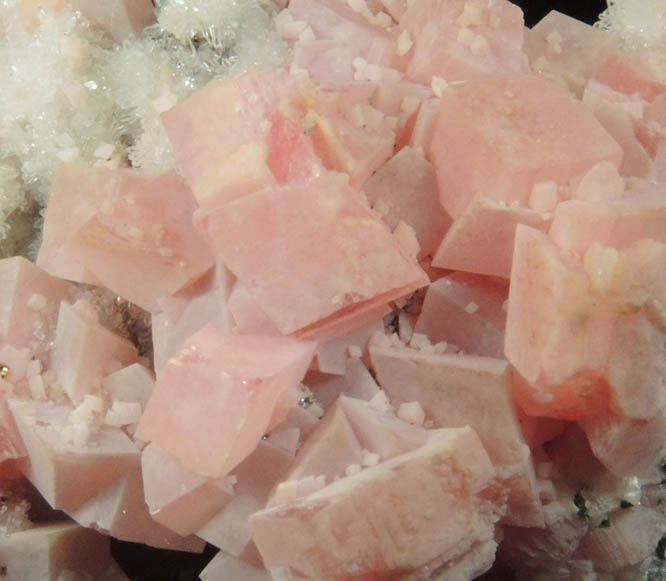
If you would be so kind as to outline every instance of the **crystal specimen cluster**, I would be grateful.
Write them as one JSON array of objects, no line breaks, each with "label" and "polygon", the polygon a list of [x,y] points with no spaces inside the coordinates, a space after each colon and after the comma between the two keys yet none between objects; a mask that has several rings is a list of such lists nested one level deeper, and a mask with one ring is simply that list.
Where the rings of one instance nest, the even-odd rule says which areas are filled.
[{"label": "crystal specimen cluster", "polygon": [[0,5],[0,73],[4,81],[0,93],[0,166],[2,235],[0,239],[0,254],[6,256],[26,251],[33,259],[39,246],[39,233],[53,175],[58,163],[77,161],[101,167],[120,167],[130,162],[133,167],[169,169],[175,162],[158,116],[174,103],[216,77],[243,72],[255,66],[281,66],[285,57],[283,44],[270,21],[269,13],[254,1],[243,2],[203,0],[191,1],[161,0],[157,14],[149,0],[96,2],[89,0],[4,0]]},{"label": "crystal specimen cluster", "polygon": [[0,89],[0,182],[3,258],[0,262],[0,573],[9,580],[127,579],[109,552],[109,538],[188,553],[202,552],[206,542],[220,550],[200,574],[202,581],[387,579],[456,581],[477,578],[500,560],[525,579],[663,579],[666,574],[666,392],[666,83],[659,65],[665,57],[664,7],[653,1],[654,22],[642,24],[631,0],[610,3],[596,29],[554,11],[528,31],[520,9],[506,0],[295,0],[271,3],[203,0],[134,1],[5,0],[0,6],[0,67],[6,81]]}]

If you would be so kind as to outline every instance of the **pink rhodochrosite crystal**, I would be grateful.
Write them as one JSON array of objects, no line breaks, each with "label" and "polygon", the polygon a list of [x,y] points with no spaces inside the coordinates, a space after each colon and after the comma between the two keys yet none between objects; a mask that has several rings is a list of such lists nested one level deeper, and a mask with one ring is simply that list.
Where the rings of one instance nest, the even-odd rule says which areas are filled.
[{"label": "pink rhodochrosite crystal", "polygon": [[508,285],[502,280],[462,273],[454,273],[434,281],[428,288],[414,331],[427,336],[433,344],[445,341],[470,354],[499,358],[504,356],[504,331],[506,316],[503,306],[508,296]]},{"label": "pink rhodochrosite crystal", "polygon": [[[304,108],[309,91],[309,83],[280,71],[259,70],[234,78],[215,81],[163,114],[163,122],[181,166],[200,207],[207,210],[262,188],[276,185],[289,174],[289,161],[302,163],[306,161],[298,146],[305,137],[288,139],[289,148],[285,149],[280,137],[286,137],[293,116],[298,120],[299,110]],[[221,108],[237,112],[233,115],[219,115],[215,113]],[[312,173],[316,173],[317,159],[311,154]]]},{"label": "pink rhodochrosite crystal", "polygon": [[397,67],[401,60],[395,50],[396,31],[376,26],[352,7],[343,3],[332,0],[296,0],[288,5],[289,12],[295,20],[308,23],[313,33],[314,41],[327,42],[327,50],[337,49],[338,62],[329,64],[329,71],[336,72],[340,81],[352,81],[355,77],[355,65],[359,63],[354,59],[363,59],[364,62],[383,67]]},{"label": "pink rhodochrosite crystal", "polygon": [[266,506],[272,490],[284,478],[294,459],[293,454],[276,445],[272,444],[269,439],[260,441],[255,450],[232,472],[237,481],[234,487],[234,496],[226,506],[197,532],[198,536],[231,555],[244,558],[244,560],[260,564],[256,558],[256,547],[253,542],[249,518],[255,512]]},{"label": "pink rhodochrosite crystal", "polygon": [[[475,429],[482,441],[492,462],[498,469],[498,476],[504,479],[509,492],[506,522],[522,526],[544,526],[533,468],[529,460],[529,450],[523,439],[511,399],[509,375],[506,362],[502,360],[472,356],[439,354],[427,355],[404,348],[385,348],[371,344],[370,354],[380,384],[394,402],[418,401],[437,428],[451,428],[469,425]],[[493,409],[493,414],[486,413],[487,405]]]},{"label": "pink rhodochrosite crystal", "polygon": [[[654,389],[666,372],[663,361],[664,327],[659,323],[664,290],[663,264],[666,259],[666,246],[649,238],[629,246],[624,252],[594,244],[589,247],[582,259],[561,251],[544,235],[521,225],[516,236],[516,249],[508,307],[506,335],[506,354],[517,370],[532,386],[531,390],[519,379],[516,391],[520,404],[534,411],[539,407],[544,416],[572,419],[604,410],[607,395],[611,408],[629,417],[648,418],[664,406],[663,392]],[[530,312],[529,324],[524,316]]]},{"label": "pink rhodochrosite crystal", "polygon": [[553,9],[531,29],[525,32],[525,51],[529,57],[533,69],[545,77],[550,78],[569,89],[580,98],[587,82],[604,60],[615,48],[614,40],[602,31]]},{"label": "pink rhodochrosite crystal", "polygon": [[71,522],[45,523],[0,539],[0,558],[8,578],[30,581],[40,579],[57,579],[74,571],[80,574],[86,574],[96,578],[103,578],[108,575],[118,579],[127,579],[113,559],[110,550],[110,539],[97,531],[82,528]]},{"label": "pink rhodochrosite crystal", "polygon": [[515,229],[518,224],[525,224],[542,231],[547,231],[550,219],[548,214],[538,212],[527,207],[509,205],[483,197],[477,197],[471,201],[463,213],[448,231],[434,254],[432,264],[437,267],[506,278],[510,277]]},{"label": "pink rhodochrosite crystal", "polygon": [[321,327],[332,321],[340,314],[361,312],[406,294],[427,283],[426,275],[415,262],[404,255],[388,229],[370,210],[360,192],[348,186],[341,174],[329,174],[306,185],[264,190],[227,204],[205,218],[202,224],[218,253],[282,333],[290,333],[317,325]]},{"label": "pink rhodochrosite crystal", "polygon": [[[197,205],[185,182],[174,172],[162,173],[96,168],[74,165],[63,165],[55,178],[46,220],[44,239],[37,262],[50,272],[82,282],[89,280],[75,276],[76,266],[93,275],[95,281],[151,312],[160,312],[156,299],[173,294],[206,272],[214,264],[214,258],[191,222],[191,215]],[[89,196],[91,186],[95,194]]]},{"label": "pink rhodochrosite crystal", "polygon": [[232,291],[236,280],[226,267],[218,260],[213,268],[191,284],[170,297],[163,297],[157,300],[162,311],[152,316],[153,365],[158,375],[168,359],[174,356],[191,335],[208,324],[213,324],[222,329],[230,329],[234,325],[247,332],[237,321],[232,319]]},{"label": "pink rhodochrosite crystal", "polygon": [[[499,516],[484,499],[493,485],[494,470],[474,431],[466,428],[433,433],[431,440],[420,448],[338,481],[305,498],[257,512],[251,519],[254,539],[267,566],[284,568],[298,578],[340,578],[346,576],[386,576],[401,572],[416,572],[425,567],[436,567],[461,557],[476,542],[490,541],[493,537],[493,523]],[[411,494],[414,486],[420,491],[419,495]],[[287,545],[280,541],[285,538],[291,539]],[[467,540],[459,543],[461,535]]]},{"label": "pink rhodochrosite crystal", "polygon": [[344,411],[338,403],[318,425],[315,431],[297,453],[294,466],[285,480],[294,481],[310,476],[318,477],[323,476],[329,483],[336,477],[344,476],[347,467],[354,464],[361,465],[362,461],[362,448]]},{"label": "pink rhodochrosite crystal", "polygon": [[558,86],[532,75],[515,74],[490,76],[449,87],[442,96],[438,119],[430,149],[437,171],[441,203],[454,218],[461,216],[473,198],[479,194],[497,201],[527,205],[534,184],[549,181],[564,185],[575,176],[583,174],[600,161],[605,160],[620,165],[622,150],[586,107]]},{"label": "pink rhodochrosite crystal", "polygon": [[33,346],[37,341],[36,330],[45,336],[50,333],[47,321],[57,313],[60,301],[67,298],[72,288],[67,282],[52,276],[22,257],[13,257],[0,260],[0,345],[10,345],[18,349]]},{"label": "pink rhodochrosite crystal", "polygon": [[129,437],[119,428],[103,429],[87,442],[82,445],[68,427],[70,410],[64,406],[55,406],[46,402],[29,401],[14,399],[8,403],[27,451],[29,464],[24,473],[52,507],[68,511],[76,509],[98,493],[99,488],[122,478],[128,471],[140,452]]},{"label": "pink rhodochrosite crystal", "polygon": [[139,455],[136,455],[131,467],[122,478],[115,480],[109,485],[99,490],[96,495],[83,505],[70,512],[73,519],[82,526],[106,532],[117,539],[135,543],[142,543],[152,547],[200,553],[205,543],[195,535],[182,536],[156,521],[150,513],[144,495],[144,483],[142,477]]},{"label": "pink rhodochrosite crystal", "polygon": [[457,0],[453,1],[427,0],[410,4],[400,20],[401,28],[407,31],[414,44],[406,69],[407,75],[413,80],[426,84],[435,76],[451,81],[465,80],[496,72],[518,72],[526,69],[526,57],[522,51],[524,26],[521,10],[507,0],[500,0],[490,3],[484,0]]},{"label": "pink rhodochrosite crystal", "polygon": [[64,301],[60,305],[52,355],[52,366],[62,387],[74,404],[80,403],[86,393],[98,393],[102,378],[113,370],[116,365],[123,367],[136,362],[138,354],[134,345],[128,340],[113,333],[99,323],[95,310],[83,300],[72,305]]},{"label": "pink rhodochrosite crystal", "polygon": [[362,185],[371,205],[392,230],[403,220],[413,228],[420,247],[419,257],[429,256],[439,243],[450,222],[439,202],[437,185],[434,167],[413,149],[406,146],[395,155]]},{"label": "pink rhodochrosite crystal", "polygon": [[137,429],[137,437],[154,442],[180,460],[184,466],[204,476],[219,477],[229,472],[253,450],[267,429],[274,408],[282,393],[298,384],[302,379],[314,354],[315,344],[286,338],[239,335],[227,335],[212,327],[206,327],[191,337],[177,355],[168,361],[156,384],[155,388]]},{"label": "pink rhodochrosite crystal", "polygon": [[152,442],[142,452],[141,464],[146,501],[153,519],[181,535],[185,536],[196,531],[222,509],[233,497],[232,481],[226,478],[217,479],[209,479],[184,468],[181,462]]}]

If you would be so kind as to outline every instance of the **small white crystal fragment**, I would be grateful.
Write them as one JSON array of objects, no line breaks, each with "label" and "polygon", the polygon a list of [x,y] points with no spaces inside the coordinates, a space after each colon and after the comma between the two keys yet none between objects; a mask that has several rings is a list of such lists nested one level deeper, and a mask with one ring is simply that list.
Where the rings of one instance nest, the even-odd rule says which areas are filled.
[{"label": "small white crystal fragment", "polygon": [[85,394],[80,404],[71,412],[69,417],[73,426],[84,426],[88,428],[90,427],[96,415],[102,412],[103,408],[103,401],[100,397],[88,394]]},{"label": "small white crystal fragment", "polygon": [[397,42],[397,53],[399,56],[403,56],[407,54],[411,49],[413,45],[413,41],[412,41],[408,30],[404,30],[398,37]]},{"label": "small white crystal fragment", "polygon": [[308,42],[315,41],[316,37],[313,30],[311,26],[307,25],[302,31],[299,35],[298,39],[303,42]]},{"label": "small white crystal fragment", "polygon": [[471,53],[475,56],[487,56],[490,52],[490,46],[487,40],[483,35],[476,34],[473,39],[469,46]]},{"label": "small white crystal fragment", "polygon": [[469,1],[464,4],[463,12],[456,21],[457,25],[464,28],[472,26],[481,26],[481,7],[477,4]]},{"label": "small white crystal fragment", "polygon": [[104,142],[99,145],[95,150],[93,154],[95,158],[106,160],[110,159],[115,151],[115,147],[113,144]]},{"label": "small white crystal fragment", "polygon": [[376,466],[379,462],[380,458],[379,454],[371,452],[365,451],[362,457],[362,465],[365,467],[369,467]]},{"label": "small white crystal fragment", "polygon": [[[366,60],[361,57],[355,57],[352,63],[355,70],[356,74],[360,75],[364,75],[365,70],[368,64]],[[355,80],[360,80],[359,78]]]},{"label": "small white crystal fragment", "polygon": [[448,342],[444,341],[438,341],[434,346],[434,352],[438,354],[443,354],[447,352],[449,347]]},{"label": "small white crystal fragment", "polygon": [[33,399],[42,399],[46,397],[46,388],[45,383],[41,375],[32,375],[28,377],[28,386],[31,393]]},{"label": "small white crystal fragment", "polygon": [[70,148],[64,149],[58,152],[56,155],[59,160],[63,162],[68,163],[72,162],[78,159],[80,155],[80,150],[76,147],[72,147]]},{"label": "small white crystal fragment", "polygon": [[375,410],[380,411],[386,411],[390,409],[390,405],[389,398],[383,390],[379,390],[372,398],[369,402],[370,407]]},{"label": "small white crystal fragment", "polygon": [[279,483],[273,497],[273,501],[277,504],[281,504],[292,501],[297,498],[298,484],[298,480],[288,480]]},{"label": "small white crystal fragment", "polygon": [[41,294],[36,293],[31,295],[26,304],[29,308],[36,311],[40,311],[44,309],[47,305],[47,299]]},{"label": "small white crystal fragment", "polygon": [[402,99],[400,107],[400,111],[409,115],[416,113],[422,101],[417,97],[413,95],[407,95]]},{"label": "small white crystal fragment", "polygon": [[533,187],[529,198],[528,205],[531,209],[540,212],[552,212],[559,201],[558,190],[558,186],[554,181],[537,182]]},{"label": "small white crystal fragment", "polygon": [[110,426],[117,427],[122,427],[138,423],[141,416],[142,410],[141,405],[136,402],[125,402],[117,400],[114,400],[111,407],[107,412],[105,416],[105,423]]},{"label": "small white crystal fragment", "polygon": [[425,413],[418,400],[413,402],[405,402],[399,405],[397,412],[397,417],[411,424],[421,426],[425,420]]},{"label": "small white crystal fragment", "polygon": [[298,39],[301,34],[308,27],[308,23],[304,21],[296,20],[291,20],[290,22],[286,22],[281,26],[280,33],[282,38],[286,40],[294,40]]},{"label": "small white crystal fragment", "polygon": [[381,28],[388,28],[392,25],[393,21],[390,15],[385,12],[381,11],[374,16],[373,20],[374,24]]},{"label": "small white crystal fragment", "polygon": [[598,293],[603,293],[611,289],[614,281],[622,264],[622,256],[617,249],[610,247],[604,247],[597,243],[593,243],[587,250],[584,255],[583,260],[584,267],[589,279],[592,291]]},{"label": "small white crystal fragment", "polygon": [[555,54],[562,54],[562,44],[563,40],[562,36],[556,28],[547,35],[546,40],[549,45]]},{"label": "small white crystal fragment", "polygon": [[623,495],[624,499],[632,504],[636,505],[640,504],[642,492],[641,483],[637,476],[633,476],[625,479],[625,490]]},{"label": "small white crystal fragment", "polygon": [[431,87],[436,97],[441,98],[448,84],[444,78],[437,76],[433,76],[431,80]]},{"label": "small white crystal fragment", "polygon": [[434,353],[434,347],[430,341],[427,335],[420,333],[413,333],[413,334],[410,340],[409,346],[422,352],[428,354]]},{"label": "small white crystal fragment", "polygon": [[458,33],[457,38],[457,42],[465,46],[470,47],[476,36],[476,34],[468,28],[461,28]]},{"label": "small white crystal fragment", "polygon": [[352,476],[361,472],[362,468],[359,464],[350,464],[345,470],[345,475],[348,476]]},{"label": "small white crystal fragment", "polygon": [[75,423],[64,427],[60,433],[61,442],[72,445],[77,448],[85,448],[91,435],[91,430],[88,424]]}]

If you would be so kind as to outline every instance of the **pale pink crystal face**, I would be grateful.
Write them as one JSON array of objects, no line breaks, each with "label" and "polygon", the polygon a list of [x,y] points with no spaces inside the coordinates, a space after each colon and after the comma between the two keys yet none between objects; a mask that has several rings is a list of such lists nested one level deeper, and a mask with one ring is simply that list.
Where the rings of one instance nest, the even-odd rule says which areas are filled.
[{"label": "pale pink crystal face", "polygon": [[48,319],[57,313],[60,301],[68,297],[72,287],[67,282],[48,274],[41,269],[22,257],[13,257],[0,260],[0,345],[10,345],[18,349],[34,346],[50,334]]},{"label": "pale pink crystal face", "polygon": [[29,465],[25,472],[28,478],[52,507],[68,511],[75,510],[96,495],[101,487],[107,486],[125,476],[134,462],[139,458],[139,450],[125,433],[116,428],[106,428],[93,435],[86,444],[80,445],[68,438],[65,432],[69,422],[70,407],[55,406],[45,402],[13,399],[8,403],[29,457]]},{"label": "pale pink crystal face", "polygon": [[505,360],[464,355],[428,354],[418,353],[406,348],[385,348],[371,344],[370,354],[380,384],[394,402],[418,401],[437,427],[446,428],[470,426],[478,433],[493,464],[499,468],[509,492],[508,511],[505,522],[519,526],[543,526],[544,522],[529,450],[523,438],[511,398],[510,383],[507,364]]},{"label": "pale pink crystal face", "polygon": [[[480,497],[492,482],[494,470],[475,433],[469,427],[461,430],[446,430],[418,449],[338,481],[303,499],[257,512],[251,519],[253,536],[267,567],[284,567],[298,577],[313,578],[335,578],[347,575],[388,575],[397,571],[415,571],[443,557],[453,560],[463,555],[466,548],[458,542],[462,535],[471,540],[490,540],[497,515],[485,509]],[[422,492],[418,495],[411,494],[415,487]],[[285,538],[291,539],[287,545],[281,542]],[[409,521],[409,531],[403,525]]]},{"label": "pale pink crystal face", "polygon": [[510,278],[515,232],[518,224],[524,224],[544,232],[548,230],[550,216],[525,207],[508,205],[483,197],[476,197],[467,207],[450,228],[434,254],[432,264],[439,268],[463,271],[492,276]]},{"label": "pale pink crystal face", "polygon": [[136,455],[132,466],[122,478],[109,482],[104,488],[100,487],[95,496],[81,506],[70,512],[71,517],[82,526],[93,528],[120,540],[135,543],[142,543],[152,547],[191,552],[201,552],[205,544],[203,540],[194,535],[183,536],[157,522],[151,515],[144,496],[144,483],[142,477],[139,455]]},{"label": "pale pink crystal face", "polygon": [[[327,58],[326,80],[331,80],[335,77],[343,82],[353,81],[355,74],[354,59],[360,58],[369,63],[385,67],[399,67],[402,60],[396,53],[395,44],[397,35],[395,31],[390,31],[372,25],[362,16],[345,4],[329,0],[296,0],[289,3],[289,10],[295,19],[308,22],[318,42],[327,41],[326,51],[333,51],[336,58],[334,69],[330,64],[332,59]],[[321,67],[312,67],[314,71],[323,72]],[[305,50],[313,50],[306,46]],[[303,67],[309,71],[311,67]]]},{"label": "pale pink crystal face", "polygon": [[233,483],[226,478],[211,479],[195,473],[185,468],[177,459],[154,443],[150,443],[142,452],[141,464],[146,503],[154,520],[182,536],[194,533],[230,502],[233,496]]},{"label": "pale pink crystal face", "polygon": [[478,195],[509,203],[515,201],[526,206],[534,184],[549,181],[566,186],[571,178],[583,174],[597,163],[604,160],[618,166],[622,158],[622,150],[584,105],[576,101],[564,90],[554,84],[532,76],[515,74],[491,76],[450,87],[442,97],[438,120],[429,153],[436,167],[441,201],[445,209],[455,218],[459,217],[473,198]]},{"label": "pale pink crystal face", "polygon": [[403,255],[387,228],[368,208],[359,192],[346,185],[341,175],[327,175],[307,185],[264,190],[226,205],[204,219],[202,225],[220,256],[282,333],[291,333],[317,324],[339,312],[367,310],[408,293],[426,283],[425,273],[414,262]]},{"label": "pale pink crystal face", "polygon": [[432,77],[437,76],[450,81],[464,80],[481,77],[489,73],[526,71],[527,59],[522,50],[524,26],[522,12],[518,7],[505,0],[489,3],[481,0],[459,1],[427,0],[409,4],[400,21],[400,27],[408,32],[414,44],[406,69],[407,76],[411,79],[429,85]]},{"label": "pale pink crystal face", "polygon": [[531,398],[528,389],[516,390],[516,398],[524,410],[540,411],[538,415],[568,419],[576,419],[599,405],[605,405],[607,389],[601,373],[606,361],[611,333],[616,316],[612,309],[604,305],[597,306],[590,292],[589,280],[582,266],[572,257],[563,253],[542,233],[525,226],[518,226],[508,303],[505,350],[508,359],[527,382],[534,384]]},{"label": "pale pink crystal face", "polygon": [[420,247],[419,256],[421,258],[432,254],[444,235],[450,223],[439,201],[435,171],[433,166],[413,149],[407,146],[400,151],[363,184],[363,190],[366,194],[371,205],[392,230],[403,220],[413,228]]},{"label": "pale pink crystal face", "polygon": [[177,356],[169,360],[159,377],[152,396],[137,429],[137,437],[154,442],[180,460],[186,468],[205,476],[218,477],[229,472],[252,451],[265,433],[276,405],[282,393],[297,386],[304,375],[314,354],[315,344],[284,337],[234,336],[228,335],[212,327],[206,327],[191,337]]},{"label": "pale pink crystal face", "polygon": [[[158,298],[173,294],[206,272],[214,264],[214,258],[203,239],[191,223],[191,216],[196,207],[194,198],[182,178],[173,172],[158,174],[152,172],[121,170],[66,165],[61,167],[56,177],[46,218],[45,236],[38,261],[48,271],[63,276],[71,275],[75,266],[80,265],[104,286],[151,312],[159,312]],[[89,187],[95,188],[95,196],[88,197]],[[74,214],[74,220],[64,219],[70,212]],[[66,252],[67,260],[60,259],[62,252]],[[63,261],[66,269],[60,269]]]},{"label": "pale pink crystal face", "polygon": [[504,306],[508,296],[508,286],[504,281],[462,273],[454,273],[434,281],[428,289],[413,332],[426,335],[433,344],[444,341],[470,354],[501,358],[504,354],[504,332],[506,317]]},{"label": "pale pink crystal face", "polygon": [[220,261],[216,260],[215,266],[194,282],[170,297],[162,297],[157,300],[162,311],[152,317],[152,333],[154,357],[154,368],[158,375],[168,359],[176,354],[190,336],[208,324],[213,324],[222,329],[239,328],[241,332],[251,332],[236,324],[233,320],[231,311],[232,305],[231,301],[235,278]]},{"label": "pale pink crystal face", "polygon": [[555,10],[552,10],[532,28],[525,31],[525,51],[534,70],[566,87],[574,93],[578,98],[582,97],[585,85],[605,58],[615,49],[615,43],[608,35],[587,24]]},{"label": "pale pink crystal face", "polygon": [[226,506],[197,532],[198,536],[230,555],[240,557],[251,551],[254,546],[249,520],[253,513],[265,507],[272,489],[283,479],[293,463],[294,455],[277,446],[271,444],[269,439],[260,441],[256,448],[232,473],[238,479],[234,487],[234,496]]},{"label": "pale pink crystal face", "polygon": [[110,548],[110,539],[96,531],[83,528],[71,522],[43,523],[32,528],[0,538],[0,556],[9,579],[56,579],[73,571],[82,575],[87,574],[96,579],[111,572],[119,579],[126,578],[112,559]]},{"label": "pale pink crystal face", "polygon": [[330,483],[336,477],[344,476],[347,467],[354,464],[361,465],[362,459],[362,448],[340,404],[328,411],[306,443],[298,450],[293,468],[284,480],[297,480],[310,476],[323,476]]},{"label": "pale pink crystal face", "polygon": [[[282,72],[267,70],[258,70],[238,77],[215,81],[164,113],[162,119],[184,174],[201,208],[207,211],[234,199],[263,188],[277,185],[290,175],[316,173],[319,163],[312,154],[307,159],[307,141],[289,118],[300,116],[309,92],[309,84]],[[219,110],[236,111],[235,115],[218,115]]]},{"label": "pale pink crystal face", "polygon": [[55,334],[51,365],[56,374],[60,384],[73,403],[78,404],[86,393],[98,393],[103,377],[111,372],[116,365],[122,367],[135,363],[139,357],[135,346],[130,341],[115,334],[100,324],[92,307],[84,301],[79,301],[73,305],[63,301],[60,306]]}]

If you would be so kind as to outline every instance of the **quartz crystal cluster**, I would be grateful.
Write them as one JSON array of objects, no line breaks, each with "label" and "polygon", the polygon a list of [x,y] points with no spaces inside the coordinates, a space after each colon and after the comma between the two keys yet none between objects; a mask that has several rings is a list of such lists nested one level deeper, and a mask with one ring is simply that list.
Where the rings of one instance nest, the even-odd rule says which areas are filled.
[{"label": "quartz crystal cluster", "polygon": [[110,554],[110,538],[188,553],[220,549],[200,573],[201,580],[469,580],[502,563],[522,579],[657,580],[666,577],[666,82],[664,76],[666,7],[655,0],[644,14],[632,0],[611,2],[595,28],[554,11],[526,30],[521,9],[506,0],[161,0],[6,0],[0,4],[0,248],[0,575],[10,580],[128,579]]}]

